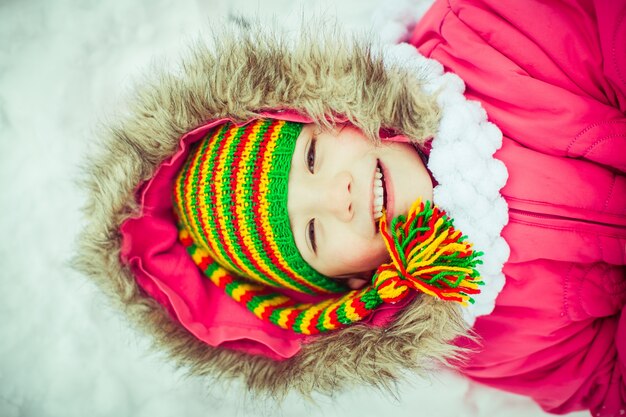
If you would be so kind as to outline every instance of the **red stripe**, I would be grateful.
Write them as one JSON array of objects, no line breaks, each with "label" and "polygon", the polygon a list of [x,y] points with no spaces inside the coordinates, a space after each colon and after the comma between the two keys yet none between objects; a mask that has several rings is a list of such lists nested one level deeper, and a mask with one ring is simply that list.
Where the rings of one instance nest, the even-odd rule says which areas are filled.
[{"label": "red stripe", "polygon": [[424,216],[420,216],[417,220],[417,222],[418,228],[424,227],[423,226],[423,224],[425,220]]},{"label": "red stripe", "polygon": [[269,318],[275,308],[272,306],[267,306],[263,307],[263,312],[259,315],[260,319],[267,321],[269,321]]},{"label": "red stripe", "polygon": [[[262,226],[261,217],[257,209],[260,205],[260,193],[254,193],[253,198],[255,213],[254,219],[258,234],[262,243],[262,246],[266,255],[271,261],[273,265],[290,278],[317,293],[318,290],[310,286],[308,282],[298,279],[291,270],[282,266],[278,258],[272,249],[267,235]],[[267,153],[267,144],[270,140],[266,140],[261,142],[261,146],[259,150],[260,161],[264,161]],[[260,178],[263,164],[259,162],[254,172],[254,178],[258,180]],[[270,137],[277,128],[279,124],[275,122],[267,132]]]},{"label": "red stripe", "polygon": [[292,329],[298,316],[300,312],[300,311],[296,309],[291,311],[288,315],[285,323],[285,327],[289,329]]},{"label": "red stripe", "polygon": [[356,321],[363,318],[369,314],[370,312],[371,311],[366,308],[364,301],[363,303],[360,299],[354,299],[349,304],[359,317]]},{"label": "red stripe", "polygon": [[194,243],[192,237],[191,239],[190,235],[185,236],[187,237],[180,238],[180,240],[184,247],[188,248],[189,247]]},{"label": "red stripe", "polygon": [[[397,296],[392,298],[386,298],[384,301],[387,303],[394,303],[402,299],[407,295],[407,291],[404,291]],[[386,287],[391,286],[395,283],[391,280],[387,280],[378,287],[378,292]]]},{"label": "red stripe", "polygon": [[410,224],[414,221],[417,214],[416,212],[410,212],[404,224]]},{"label": "red stripe", "polygon": [[[237,175],[241,168],[242,163],[248,162],[242,160],[241,155],[247,144],[251,140],[250,137],[255,126],[263,123],[259,121],[255,121],[245,126],[244,134],[240,138],[241,141],[235,154],[235,161],[237,161],[231,175],[230,182],[231,191],[235,192],[237,185]],[[243,244],[243,235],[241,234],[242,226],[241,228],[242,220],[237,214],[236,205],[233,204],[231,208],[232,217],[234,221],[233,227],[237,241],[240,242],[240,250],[257,271],[263,271],[262,274],[266,270],[253,256],[247,245]],[[256,192],[252,192],[253,197],[260,193]],[[265,140],[260,143],[265,144]]]},{"label": "red stripe", "polygon": [[200,269],[204,271],[205,270],[211,265],[215,262],[214,261],[210,256],[203,256],[201,260],[198,265],[200,268]]},{"label": "red stripe", "polygon": [[[225,236],[218,220],[220,218],[224,218],[220,214],[217,209],[217,193],[215,185],[216,181],[210,181],[211,193],[211,198],[212,216],[215,220],[215,229],[218,235],[218,242],[212,242],[212,238],[207,241],[221,246],[228,257],[231,261],[238,269],[242,270],[240,263],[234,258],[232,254],[224,244],[225,240]],[[224,148],[231,143],[232,137],[231,131],[236,128],[233,124],[227,131],[224,136],[224,140],[222,140],[216,152],[217,156],[216,161],[222,160],[221,156],[223,156]],[[222,253],[216,251],[214,247],[210,248],[216,253]],[[223,170],[222,172],[219,174],[223,174]],[[214,171],[213,174],[216,176]]]},{"label": "red stripe", "polygon": [[310,334],[314,334],[319,333],[319,331],[316,326],[319,322],[319,319],[321,315],[323,310],[320,310],[313,316],[307,329]]},{"label": "red stripe", "polygon": [[246,306],[249,301],[250,301],[257,295],[256,292],[252,291],[246,290],[242,296],[241,297],[239,302]]},{"label": "red stripe", "polygon": [[443,300],[450,301],[463,302],[463,298],[462,297],[450,296],[441,295],[438,296]]},{"label": "red stripe", "polygon": [[[192,213],[190,209],[188,204],[185,205],[183,201],[179,201],[181,198],[177,192],[176,198],[177,202],[181,207],[181,211],[180,215],[185,219],[178,219],[180,220],[189,219]],[[184,181],[182,186],[183,188],[182,193],[182,200],[188,195],[187,191],[189,188],[189,183],[192,176],[191,165],[192,161],[189,161],[190,166],[186,176],[185,175]],[[191,227],[188,231],[188,233],[191,233]]]},{"label": "red stripe", "polygon": [[433,216],[427,221],[426,225],[427,227],[427,231],[422,235],[422,239],[420,240],[424,241],[428,240],[435,232],[435,228],[434,228],[436,220],[435,216]]},{"label": "red stripe", "polygon": [[[204,166],[207,156],[207,152],[203,152],[200,156],[200,160],[197,166],[198,176],[198,187],[202,182],[202,167]],[[207,229],[200,212],[200,203],[196,207],[196,215],[200,224],[202,233]],[[189,183],[195,172],[191,172],[187,177],[185,181],[185,188],[183,196],[187,196],[196,192],[197,191],[191,189],[192,193],[185,193],[189,188]],[[198,147],[198,152],[199,152],[203,144]],[[195,198],[201,198],[203,195],[200,195]],[[209,241],[211,239],[206,239]],[[210,141],[211,139],[207,139]],[[210,147],[210,143],[208,146]]]},{"label": "red stripe", "polygon": [[408,244],[407,246],[409,250],[406,252],[410,252],[410,250],[417,246],[420,242],[420,238],[419,235],[416,235]]},{"label": "red stripe", "polygon": [[327,315],[332,326],[336,329],[341,327],[343,325],[339,322],[337,312],[338,307],[334,307]]},{"label": "red stripe", "polygon": [[397,249],[394,244],[393,239],[385,229],[381,229],[381,233],[382,233],[384,238],[389,242],[389,251],[392,256],[393,259],[397,260],[402,273],[406,273],[406,271],[405,267],[400,261],[401,259],[397,250]]}]

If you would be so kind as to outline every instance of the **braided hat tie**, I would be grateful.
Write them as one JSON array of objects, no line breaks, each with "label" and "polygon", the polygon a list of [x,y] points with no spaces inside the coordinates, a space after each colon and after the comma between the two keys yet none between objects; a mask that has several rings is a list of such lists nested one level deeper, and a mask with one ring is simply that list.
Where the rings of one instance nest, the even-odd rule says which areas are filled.
[{"label": "braided hat tie", "polygon": [[[473,251],[472,246],[460,232],[454,229],[452,220],[441,210],[427,202],[415,201],[407,216],[399,216],[389,222],[384,214],[380,221],[380,230],[391,258],[390,262],[379,266],[370,284],[362,289],[349,291],[339,283],[314,271],[299,255],[291,234],[286,211],[287,181],[294,144],[301,129],[299,124],[269,120],[258,120],[241,128],[227,124],[207,136],[192,153],[177,178],[174,193],[174,207],[180,222],[179,237],[194,261],[208,278],[236,301],[244,305],[256,316],[286,329],[308,335],[342,328],[362,320],[383,303],[396,303],[415,290],[446,300],[455,301],[464,305],[473,302],[472,295],[479,293],[480,278],[475,268],[482,262],[478,258],[482,253]],[[324,294],[342,292],[317,303],[299,303],[274,287],[282,287],[309,294]],[[289,164],[281,163],[274,158],[288,158]],[[271,201],[277,203],[268,210]]]}]

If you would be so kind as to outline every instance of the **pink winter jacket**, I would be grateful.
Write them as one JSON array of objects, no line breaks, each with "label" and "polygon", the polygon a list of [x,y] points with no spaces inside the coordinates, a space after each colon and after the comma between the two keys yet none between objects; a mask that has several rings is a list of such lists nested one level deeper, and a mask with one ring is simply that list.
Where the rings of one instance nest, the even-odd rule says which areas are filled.
[{"label": "pink winter jacket", "polygon": [[508,204],[510,221],[502,233],[512,250],[504,269],[507,283],[497,299],[493,314],[478,318],[475,328],[483,343],[463,371],[470,378],[496,388],[530,396],[548,412],[561,413],[588,408],[597,416],[624,415],[626,396],[626,204],[626,1],[554,1],[442,0],[435,3],[415,29],[410,40],[425,56],[436,59],[466,82],[466,98],[479,101],[504,134],[503,147],[496,155],[509,169],[509,179],[502,192]]},{"label": "pink winter jacket", "polygon": [[[476,381],[534,398],[545,410],[558,413],[590,408],[597,415],[619,416],[626,400],[626,315],[622,313],[626,299],[626,116],[626,25],[626,3],[614,0],[580,2],[496,0],[437,1],[418,24],[410,40],[425,56],[434,58],[465,81],[467,98],[480,101],[491,119],[504,133],[503,147],[496,155],[508,167],[509,179],[502,192],[508,204],[510,220],[502,233],[512,249],[504,269],[506,284],[491,315],[479,317],[474,328],[483,342],[463,372]],[[297,355],[303,338],[257,319],[204,278],[177,242],[169,201],[171,178],[181,166],[187,146],[221,120],[216,120],[183,135],[180,148],[141,189],[138,196],[145,215],[127,220],[121,228],[123,238],[122,257],[133,270],[141,287],[174,315],[195,337],[210,345],[267,356],[279,360]],[[370,320],[383,323],[395,311],[387,305]],[[294,115],[269,113],[265,116],[301,121]]]}]

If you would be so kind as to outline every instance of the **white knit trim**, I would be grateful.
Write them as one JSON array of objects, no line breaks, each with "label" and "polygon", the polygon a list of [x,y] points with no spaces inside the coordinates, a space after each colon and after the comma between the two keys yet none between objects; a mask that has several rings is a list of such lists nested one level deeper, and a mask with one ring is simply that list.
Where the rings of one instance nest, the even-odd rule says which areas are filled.
[{"label": "white knit trim", "polygon": [[372,16],[372,24],[374,28],[377,28],[377,32],[384,43],[395,44],[406,41],[412,29],[434,2],[434,0],[388,0],[382,3],[377,7]]},{"label": "white knit trim", "polygon": [[499,191],[507,182],[508,172],[504,163],[492,156],[502,146],[502,134],[498,127],[487,121],[487,114],[478,102],[467,100],[463,94],[465,86],[462,80],[454,74],[444,72],[441,64],[420,54],[415,47],[408,44],[399,44],[384,48],[382,53],[387,67],[407,70],[421,80],[426,91],[437,95],[437,101],[442,110],[442,117],[439,129],[433,140],[428,166],[438,184],[434,189],[434,202],[446,211],[454,220],[455,226],[465,234],[476,250],[484,252],[483,263],[478,269],[485,283],[480,294],[475,297],[475,303],[463,309],[465,319],[471,326],[477,317],[490,314],[495,306],[495,300],[506,281],[502,269],[510,254],[509,246],[501,235],[502,229],[508,222],[508,206]]}]

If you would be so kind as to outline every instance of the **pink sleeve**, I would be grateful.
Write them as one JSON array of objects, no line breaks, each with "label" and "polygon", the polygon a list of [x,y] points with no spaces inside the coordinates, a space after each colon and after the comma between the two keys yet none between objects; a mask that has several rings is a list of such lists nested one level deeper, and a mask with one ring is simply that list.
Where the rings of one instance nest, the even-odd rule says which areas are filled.
[{"label": "pink sleeve", "polygon": [[622,1],[600,0],[595,0],[594,3],[603,58],[603,70],[606,77],[613,86],[614,90],[622,93],[617,95],[615,99],[619,102],[619,107],[622,112],[626,114],[626,2]]},{"label": "pink sleeve", "polygon": [[[589,408],[595,416],[626,416],[626,319],[623,310],[626,303],[626,239],[624,195],[626,154],[626,2],[607,0],[437,0],[415,29],[410,40],[423,55],[438,60],[445,68],[465,80],[467,98],[479,101],[507,140],[528,152],[541,154],[542,160],[561,159],[564,164],[592,166],[605,174],[602,189],[590,170],[568,173],[541,168],[535,159],[536,171],[553,185],[564,179],[585,198],[580,207],[593,207],[595,215],[612,215],[598,222],[585,216],[572,217],[569,225],[536,226],[537,221],[511,221],[503,231],[512,253],[505,268],[506,284],[491,315],[479,318],[474,329],[483,341],[462,371],[470,378],[493,387],[531,397],[546,411],[560,414]],[[543,204],[541,211],[574,207],[572,200],[558,201],[557,197],[567,195],[562,189],[542,183],[545,192],[523,193],[519,190],[534,188],[532,170],[524,170],[519,150],[508,154],[505,148],[499,152],[510,172],[505,195],[509,204],[538,200]],[[598,244],[600,236],[612,245]],[[600,233],[582,232],[602,229]]]},{"label": "pink sleeve", "polygon": [[613,380],[614,389],[608,392],[605,403],[610,405],[616,409],[621,403],[621,414],[625,414],[624,410],[626,402],[626,310],[622,310],[615,338],[617,354],[617,362]]},{"label": "pink sleeve", "polygon": [[610,165],[626,173],[626,121],[624,117],[626,110],[626,19],[619,19],[626,11],[626,2],[604,0],[585,0],[526,1],[464,0],[442,0],[436,2],[416,27],[410,40],[425,56],[435,59],[464,80],[467,98],[480,101],[492,122],[499,126],[505,137],[513,138],[524,146],[552,155],[586,159],[604,165]]},{"label": "pink sleeve", "polygon": [[568,361],[557,366],[554,375],[557,379],[561,372],[566,373],[569,368],[576,367],[583,363],[596,369],[592,378],[588,379],[568,400],[558,407],[549,411],[556,412],[565,412],[580,404],[588,404],[593,416],[598,417],[610,417],[626,415],[626,312],[622,311],[621,315],[597,320],[588,330],[591,337],[589,347],[581,350]]},{"label": "pink sleeve", "polygon": [[497,307],[491,315],[478,318],[474,329],[481,339],[480,346],[471,346],[478,351],[462,369],[462,373],[475,381],[500,389],[530,397],[546,411],[559,414],[586,409],[590,409],[594,416],[619,416],[626,407],[626,315],[623,308],[626,301],[626,281],[623,267],[597,265],[591,269],[587,266],[543,260],[515,264],[506,266],[507,284],[497,301]]}]

